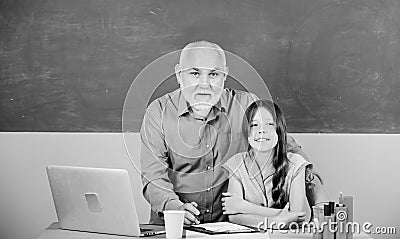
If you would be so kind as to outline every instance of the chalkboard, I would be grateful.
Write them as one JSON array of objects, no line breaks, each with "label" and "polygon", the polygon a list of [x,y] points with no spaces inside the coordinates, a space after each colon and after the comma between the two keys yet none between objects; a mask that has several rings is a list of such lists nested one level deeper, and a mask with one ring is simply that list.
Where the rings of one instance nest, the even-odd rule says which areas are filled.
[{"label": "chalkboard", "polygon": [[[373,0],[229,0],[221,1],[107,0],[0,0],[0,131],[110,132],[122,132],[122,112],[126,95],[135,78],[147,65],[163,55],[178,50],[191,41],[204,39],[218,43],[226,50],[239,56],[254,67],[268,86],[273,99],[281,105],[286,116],[290,132],[353,133],[400,133],[400,2],[396,0],[377,1]],[[147,99],[153,99],[178,87],[172,74],[170,79],[156,88],[141,92]],[[146,103],[138,102],[134,109],[134,132],[139,129]],[[230,87],[240,87],[233,79],[226,84]]]}]

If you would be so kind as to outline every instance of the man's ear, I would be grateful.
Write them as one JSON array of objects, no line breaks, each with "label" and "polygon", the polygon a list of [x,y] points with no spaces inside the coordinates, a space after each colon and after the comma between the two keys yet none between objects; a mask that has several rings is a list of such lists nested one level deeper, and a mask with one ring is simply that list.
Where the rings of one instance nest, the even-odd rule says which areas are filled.
[{"label": "man's ear", "polygon": [[225,73],[224,80],[225,82],[229,73],[229,67],[227,66],[225,66]]},{"label": "man's ear", "polygon": [[175,67],[175,73],[177,80],[178,84],[181,85],[181,69],[179,64],[176,64]]}]

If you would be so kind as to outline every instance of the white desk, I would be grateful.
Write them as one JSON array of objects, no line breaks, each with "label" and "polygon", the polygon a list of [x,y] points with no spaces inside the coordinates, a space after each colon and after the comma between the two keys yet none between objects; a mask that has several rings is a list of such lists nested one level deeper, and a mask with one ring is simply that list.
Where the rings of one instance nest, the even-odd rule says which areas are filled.
[{"label": "white desk", "polygon": [[[48,228],[36,237],[36,239],[131,239],[135,237],[120,236],[94,233],[84,232],[65,230],[60,229],[59,225],[56,221],[55,223],[51,224]],[[312,234],[308,233],[288,233],[277,231],[272,232],[274,233],[248,233],[230,234],[210,235],[186,230],[186,238],[191,238],[195,239],[208,238],[208,239],[213,238],[244,238],[269,239],[267,238],[276,239],[286,239],[290,238],[307,239],[312,239]],[[371,237],[363,232],[359,234],[354,234],[353,239],[371,239]],[[158,236],[146,237],[147,238],[165,238],[165,234],[157,235]]]}]

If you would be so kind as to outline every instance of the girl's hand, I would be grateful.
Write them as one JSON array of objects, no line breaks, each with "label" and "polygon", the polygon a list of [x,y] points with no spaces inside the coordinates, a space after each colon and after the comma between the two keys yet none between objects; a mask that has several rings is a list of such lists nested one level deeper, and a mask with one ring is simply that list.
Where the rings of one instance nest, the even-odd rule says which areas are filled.
[{"label": "girl's hand", "polygon": [[243,207],[246,202],[244,199],[237,195],[233,193],[225,192],[227,193],[222,193],[223,196],[225,196],[221,199],[222,203],[223,214],[237,214],[242,213],[241,208],[243,208]]},{"label": "girl's hand", "polygon": [[287,203],[287,204],[282,210],[273,220],[275,223],[275,227],[278,229],[282,229],[287,228],[292,224],[297,223],[295,224],[300,224],[303,222],[304,222],[306,214],[305,212],[295,212],[289,211],[289,203]]}]

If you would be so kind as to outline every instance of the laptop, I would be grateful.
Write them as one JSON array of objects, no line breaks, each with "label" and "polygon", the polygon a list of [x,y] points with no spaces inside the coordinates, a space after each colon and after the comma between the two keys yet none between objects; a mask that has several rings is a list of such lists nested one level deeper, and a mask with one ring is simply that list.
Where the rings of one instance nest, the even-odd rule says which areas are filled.
[{"label": "laptop", "polygon": [[127,170],[119,169],[92,168],[82,167],[60,166],[49,165],[46,168],[58,220],[60,224],[61,229],[129,236],[150,236],[165,233],[164,228],[157,230],[153,228],[140,228],[135,206],[132,190]]}]

